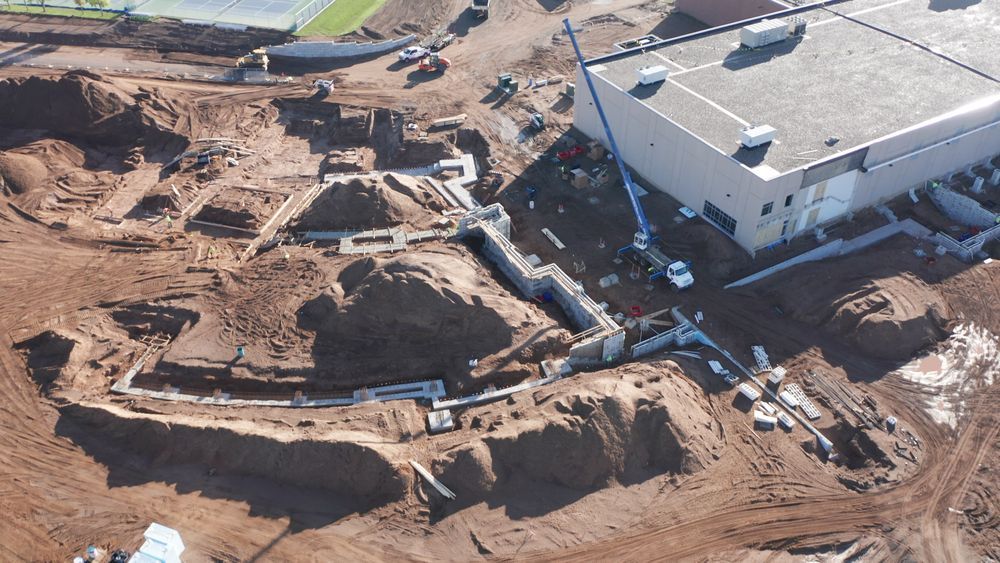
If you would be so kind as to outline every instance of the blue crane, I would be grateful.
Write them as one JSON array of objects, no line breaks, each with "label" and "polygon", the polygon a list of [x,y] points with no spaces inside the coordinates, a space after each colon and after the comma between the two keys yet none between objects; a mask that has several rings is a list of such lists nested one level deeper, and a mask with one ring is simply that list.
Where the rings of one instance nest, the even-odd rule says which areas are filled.
[{"label": "blue crane", "polygon": [[650,280],[665,276],[676,290],[684,289],[693,284],[693,277],[690,272],[688,264],[670,259],[658,249],[650,246],[654,239],[650,225],[640,202],[637,190],[620,154],[603,108],[600,102],[590,73],[576,39],[568,17],[563,22],[580,65],[582,73],[603,126],[613,155],[618,167],[638,225],[631,245],[619,251],[619,255],[630,251],[635,254],[644,265],[648,265],[651,271]]},{"label": "blue crane", "polygon": [[584,77],[608,139],[611,150],[620,172],[632,206],[633,211],[638,223],[638,227],[632,245],[636,250],[647,250],[652,239],[652,234],[650,226],[638,198],[638,194],[630,175],[622,160],[602,106],[598,98],[597,93],[576,39],[569,19],[567,17],[563,22],[573,46]]}]

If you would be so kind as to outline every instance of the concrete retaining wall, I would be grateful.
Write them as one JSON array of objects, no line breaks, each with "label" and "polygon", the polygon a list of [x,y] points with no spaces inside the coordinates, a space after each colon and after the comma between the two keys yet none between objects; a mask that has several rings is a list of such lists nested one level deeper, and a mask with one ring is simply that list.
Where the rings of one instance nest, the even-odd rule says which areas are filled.
[{"label": "concrete retaining wall", "polygon": [[415,36],[411,34],[402,38],[374,43],[342,42],[302,41],[267,47],[267,54],[274,57],[330,59],[358,57],[385,53],[402,48],[414,40]]},{"label": "concrete retaining wall", "polygon": [[509,234],[509,218],[499,203],[469,214],[459,222],[458,236],[476,235],[484,238],[482,253],[502,271],[526,297],[531,298],[549,292],[554,300],[561,306],[575,327],[582,332],[578,336],[579,341],[571,347],[569,361],[572,366],[591,365],[620,359],[624,352],[624,331],[603,309],[586,294],[582,286],[573,280],[558,266],[551,264],[536,268],[527,263],[523,255],[500,229],[505,229]]},{"label": "concrete retaining wall", "polygon": [[747,285],[759,280],[796,265],[807,262],[820,260],[839,255],[842,247],[844,243],[844,239],[837,239],[817,248],[806,252],[756,273],[726,285],[725,289]]},{"label": "concrete retaining wall", "polygon": [[697,333],[696,329],[688,323],[684,323],[668,331],[642,341],[632,346],[631,351],[631,356],[633,359],[653,353],[668,346],[687,346],[695,341]]},{"label": "concrete retaining wall", "polygon": [[876,243],[901,233],[920,239],[930,238],[932,234],[930,230],[911,219],[906,219],[876,229],[848,241],[837,239],[817,248],[794,257],[756,273],[726,285],[725,289],[747,285],[786,269],[799,264],[847,254],[866,248]]},{"label": "concrete retaining wall", "polygon": [[1000,239],[1000,224],[995,226],[980,233],[961,242],[942,232],[937,233],[935,240],[939,245],[944,246],[949,253],[961,260],[970,264],[975,258],[976,254],[980,252],[986,244],[994,240]]}]

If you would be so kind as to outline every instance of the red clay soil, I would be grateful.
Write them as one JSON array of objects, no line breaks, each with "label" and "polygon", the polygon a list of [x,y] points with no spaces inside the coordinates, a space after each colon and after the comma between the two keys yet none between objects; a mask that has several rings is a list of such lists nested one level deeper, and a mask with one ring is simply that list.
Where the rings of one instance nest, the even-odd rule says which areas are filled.
[{"label": "red clay soil", "polygon": [[[211,389],[221,386],[236,389],[352,389],[359,386],[427,378],[444,378],[450,391],[494,381],[515,383],[537,373],[540,360],[565,353],[567,332],[544,311],[501,286],[467,248],[451,245],[430,245],[390,258],[322,257],[319,251],[289,249],[288,260],[275,251],[255,261],[246,271],[223,282],[217,295],[171,305],[200,313],[200,320],[180,335],[154,371],[163,373],[163,381]],[[232,364],[237,345],[246,345],[247,357]],[[468,365],[471,359],[480,360],[475,370]]]},{"label": "red clay soil", "polygon": [[444,210],[444,200],[427,185],[412,177],[388,173],[377,176],[352,178],[345,181],[337,181],[325,189],[303,214],[295,226],[296,231],[309,231],[360,230],[405,225],[419,229],[428,228],[441,217],[439,213]]}]

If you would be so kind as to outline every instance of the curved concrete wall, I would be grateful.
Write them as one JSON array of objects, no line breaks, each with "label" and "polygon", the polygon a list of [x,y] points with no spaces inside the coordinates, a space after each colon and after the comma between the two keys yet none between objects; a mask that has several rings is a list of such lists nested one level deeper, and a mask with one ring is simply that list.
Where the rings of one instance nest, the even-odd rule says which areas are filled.
[{"label": "curved concrete wall", "polygon": [[415,39],[413,34],[398,39],[379,42],[360,43],[356,42],[307,41],[288,43],[281,45],[267,47],[267,55],[275,57],[331,59],[356,57],[383,53],[400,49]]}]

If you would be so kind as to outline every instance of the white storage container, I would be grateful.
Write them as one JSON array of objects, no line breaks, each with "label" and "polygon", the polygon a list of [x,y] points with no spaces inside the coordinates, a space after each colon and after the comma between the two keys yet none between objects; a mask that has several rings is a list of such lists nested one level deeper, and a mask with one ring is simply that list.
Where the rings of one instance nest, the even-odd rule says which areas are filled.
[{"label": "white storage container", "polygon": [[665,81],[669,74],[669,70],[664,65],[656,65],[654,66],[644,67],[636,69],[637,81],[638,85],[649,85]]}]

